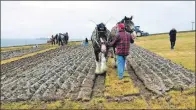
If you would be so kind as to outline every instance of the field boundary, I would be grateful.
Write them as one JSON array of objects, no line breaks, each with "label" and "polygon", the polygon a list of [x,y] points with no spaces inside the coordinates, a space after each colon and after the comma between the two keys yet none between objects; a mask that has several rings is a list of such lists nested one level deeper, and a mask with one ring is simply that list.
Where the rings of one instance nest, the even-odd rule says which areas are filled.
[{"label": "field boundary", "polygon": [[[196,32],[196,30],[190,30],[188,31],[179,31],[176,33],[185,33],[192,32]],[[150,34],[149,36],[157,35],[168,34],[170,33],[168,32],[162,32],[164,33],[160,33]]]}]

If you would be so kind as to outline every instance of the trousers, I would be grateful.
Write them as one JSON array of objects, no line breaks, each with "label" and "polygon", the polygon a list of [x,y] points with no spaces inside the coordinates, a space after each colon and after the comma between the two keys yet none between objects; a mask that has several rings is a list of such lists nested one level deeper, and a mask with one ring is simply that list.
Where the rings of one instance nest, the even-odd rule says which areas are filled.
[{"label": "trousers", "polygon": [[119,79],[123,79],[124,72],[125,66],[125,64],[126,56],[117,55],[117,65],[118,63],[117,70]]}]

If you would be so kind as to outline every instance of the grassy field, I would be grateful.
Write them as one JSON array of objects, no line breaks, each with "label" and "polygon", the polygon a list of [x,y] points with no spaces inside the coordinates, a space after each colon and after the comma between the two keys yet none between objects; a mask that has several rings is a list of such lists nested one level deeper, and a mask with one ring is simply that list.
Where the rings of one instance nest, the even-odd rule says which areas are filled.
[{"label": "grassy field", "polygon": [[184,67],[193,71],[195,71],[195,32],[189,32],[185,33],[178,33],[177,35],[175,49],[171,51],[170,47],[170,43],[168,34],[158,35],[151,36],[138,38],[136,39],[135,43],[140,46],[151,51],[156,53],[161,56],[169,59],[176,63],[184,66]]},{"label": "grassy field", "polygon": [[[167,93],[165,97],[153,98],[146,99],[143,97],[137,97],[129,102],[111,102],[107,101],[106,96],[113,97],[120,96],[124,96],[130,94],[138,94],[140,91],[140,89],[134,85],[133,81],[129,77],[126,71],[124,75],[126,77],[122,80],[120,82],[117,78],[116,70],[113,67],[111,59],[109,59],[108,65],[107,76],[106,74],[105,84],[106,88],[104,93],[105,97],[97,98],[93,98],[91,101],[87,102],[70,101],[69,99],[47,102],[42,101],[38,102],[34,101],[14,102],[10,103],[3,103],[1,106],[2,109],[104,109],[102,108],[109,109],[195,109],[195,88],[192,88],[183,92],[173,90]],[[177,34],[177,39],[176,43],[175,50],[171,51],[170,48],[170,43],[167,34],[137,38],[135,42],[138,45],[150,50],[151,51],[156,53],[177,63],[182,65],[190,70],[195,71],[195,32],[191,32],[187,33],[183,33]],[[73,45],[80,44],[80,42],[75,42],[68,45]]]}]

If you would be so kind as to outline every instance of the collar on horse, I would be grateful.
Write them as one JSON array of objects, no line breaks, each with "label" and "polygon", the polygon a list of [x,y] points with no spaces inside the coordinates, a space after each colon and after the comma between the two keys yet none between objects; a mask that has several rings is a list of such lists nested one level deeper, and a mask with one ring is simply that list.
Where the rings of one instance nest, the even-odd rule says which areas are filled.
[{"label": "collar on horse", "polygon": [[[106,44],[105,40],[104,42],[102,42],[100,41],[99,34],[101,32],[106,32],[108,30],[104,31],[98,31],[97,27],[96,30],[96,39],[94,39],[97,44],[99,47],[100,49],[102,44]],[[107,36],[106,35],[106,37],[107,37]],[[99,39],[99,40],[98,41],[98,39]],[[103,38],[103,40],[104,40],[104,39]]]}]

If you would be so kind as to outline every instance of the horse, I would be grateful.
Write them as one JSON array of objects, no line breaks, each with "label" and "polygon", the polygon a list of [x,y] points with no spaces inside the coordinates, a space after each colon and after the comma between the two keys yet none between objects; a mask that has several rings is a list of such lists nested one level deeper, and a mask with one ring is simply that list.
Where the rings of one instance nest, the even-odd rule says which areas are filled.
[{"label": "horse", "polygon": [[91,39],[94,51],[95,57],[96,66],[95,73],[98,74],[102,74],[106,72],[107,68],[106,62],[107,60],[107,53],[108,51],[107,42],[109,38],[110,32],[106,27],[105,24],[101,23],[99,25],[98,23],[94,30],[91,36]]},{"label": "horse", "polygon": [[69,37],[67,32],[63,34],[64,36],[64,37],[63,39],[66,46],[68,43]]},{"label": "horse", "polygon": [[55,46],[55,37],[52,35],[50,40],[53,46],[54,44]]},{"label": "horse", "polygon": [[58,34],[56,34],[54,38],[55,42],[55,44],[58,44],[58,40],[57,37],[58,39]]},{"label": "horse", "polygon": [[57,36],[57,41],[59,46],[63,46],[64,45],[63,42],[64,35],[62,33],[58,33],[60,34]]},{"label": "horse", "polygon": [[[124,23],[125,25],[125,31],[133,35],[134,36],[136,36],[136,33],[134,29],[134,24],[132,20],[133,16],[129,17],[127,17],[125,16],[122,20],[115,25],[111,30],[110,37],[110,41],[112,41],[117,33],[118,33],[118,29],[117,25],[120,23]],[[115,66],[116,67],[117,67],[116,60],[116,51],[115,46],[112,47],[113,51],[112,53],[113,55],[111,56],[114,56]]]}]

